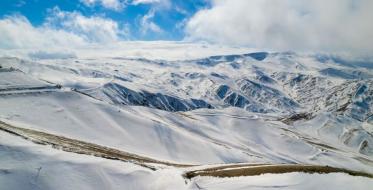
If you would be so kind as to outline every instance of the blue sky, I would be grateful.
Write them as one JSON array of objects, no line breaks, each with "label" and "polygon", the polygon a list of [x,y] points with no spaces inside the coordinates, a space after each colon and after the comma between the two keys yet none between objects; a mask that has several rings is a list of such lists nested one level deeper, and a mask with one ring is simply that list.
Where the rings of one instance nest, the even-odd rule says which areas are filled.
[{"label": "blue sky", "polygon": [[[99,0],[15,0],[0,0],[0,17],[3,18],[12,15],[22,15],[27,18],[30,23],[36,27],[43,25],[45,22],[47,17],[50,16],[51,9],[58,7],[60,11],[69,12],[77,12],[86,17],[96,16],[115,21],[121,26],[125,25],[128,30],[129,28],[130,34],[125,37],[131,40],[180,40],[184,38],[184,33],[183,26],[187,20],[199,10],[203,8],[207,8],[209,5],[206,0],[193,0],[189,1],[181,0],[141,0],[137,1],[124,0],[126,1],[116,0],[122,4],[121,7],[117,8],[103,5]],[[148,21],[159,27],[160,31],[147,30],[145,33],[141,27],[142,20],[146,15],[151,13],[155,13]],[[115,0],[110,0],[107,2],[114,2]],[[94,2],[92,3],[84,3],[86,2]]]}]

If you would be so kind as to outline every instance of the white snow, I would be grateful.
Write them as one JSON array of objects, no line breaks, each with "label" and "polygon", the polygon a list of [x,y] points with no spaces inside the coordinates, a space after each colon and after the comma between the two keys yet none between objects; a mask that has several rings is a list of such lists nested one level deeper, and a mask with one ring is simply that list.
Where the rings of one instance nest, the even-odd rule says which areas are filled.
[{"label": "white snow", "polygon": [[[186,164],[206,164],[215,165],[238,163],[292,163],[326,165],[373,173],[372,100],[372,69],[337,63],[331,59],[321,60],[315,55],[290,53],[248,54],[248,49],[199,44],[165,42],[161,43],[141,42],[137,43],[117,44],[107,48],[93,47],[81,50],[72,50],[73,56],[36,59],[30,50],[4,50],[0,55],[17,56],[0,58],[0,100],[0,120],[18,127],[28,128],[110,147],[160,160]],[[181,176],[185,169],[169,167],[154,171],[133,164],[60,151],[47,146],[38,145],[0,131],[0,184],[9,189],[122,189],[197,189],[364,189],[373,185],[371,179],[340,174],[267,174],[258,176],[229,178],[197,177],[187,181]],[[286,124],[280,121],[294,113],[312,113],[313,118],[303,118]],[[195,168],[204,168],[209,166],[202,165]],[[261,61],[261,55],[267,56]]]}]

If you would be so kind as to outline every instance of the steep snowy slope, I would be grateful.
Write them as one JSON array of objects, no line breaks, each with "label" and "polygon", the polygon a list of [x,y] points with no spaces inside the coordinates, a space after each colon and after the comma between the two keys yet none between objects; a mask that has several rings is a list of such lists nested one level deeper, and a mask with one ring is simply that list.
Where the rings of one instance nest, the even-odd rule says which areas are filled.
[{"label": "steep snowy slope", "polygon": [[[0,114],[4,120],[18,126],[28,127],[48,132],[128,151],[134,153],[164,160],[188,163],[220,163],[253,162],[290,163],[313,163],[324,162],[324,156],[320,148],[302,139],[302,136],[295,136],[291,133],[289,127],[264,115],[257,115],[234,108],[220,110],[216,109],[208,110],[201,110],[194,112],[172,113],[146,108],[125,106],[117,107],[77,92],[69,90],[56,90],[54,91],[24,91],[20,94],[16,93],[2,94],[0,101]],[[348,167],[354,162],[359,167],[363,168],[354,154],[347,156],[336,151],[326,157],[337,157],[341,160],[338,166]],[[255,91],[254,87],[245,88]],[[39,117],[43,115],[48,115],[48,117]],[[332,161],[329,165],[336,165]],[[367,146],[368,153],[371,147]],[[263,98],[258,95],[257,99]],[[269,94],[274,96],[279,94]]]}]

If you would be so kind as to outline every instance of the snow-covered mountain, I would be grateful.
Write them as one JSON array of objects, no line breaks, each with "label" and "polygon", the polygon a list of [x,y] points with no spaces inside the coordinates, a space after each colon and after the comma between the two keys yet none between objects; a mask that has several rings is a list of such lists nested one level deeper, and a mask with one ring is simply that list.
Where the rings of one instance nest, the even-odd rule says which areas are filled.
[{"label": "snow-covered mountain", "polygon": [[[300,164],[325,165],[373,174],[373,61],[349,60],[339,57],[319,54],[300,54],[292,52],[269,53],[265,52],[243,54],[218,55],[187,59],[174,60],[113,56],[58,59],[43,59],[33,60],[25,58],[7,57],[0,58],[0,121],[12,126],[34,130],[91,143],[171,163],[198,165],[203,168],[205,164],[231,164],[235,163],[268,164]],[[9,161],[13,156],[23,159],[30,157],[38,167],[50,167],[50,163],[62,163],[61,167],[66,167],[65,162],[88,166],[94,171],[87,171],[116,190],[120,184],[134,185],[130,180],[154,181],[169,176],[177,178],[174,182],[166,180],[153,186],[140,186],[149,189],[188,189],[199,188],[196,183],[211,185],[215,179],[199,177],[184,183],[182,175],[187,169],[156,165],[157,172],[144,172],[142,166],[133,166],[129,163],[118,163],[99,158],[69,157],[73,153],[55,152],[10,135],[2,130],[0,134],[0,149],[6,157],[0,159],[4,166],[10,168],[10,174],[0,167],[0,183],[10,183],[9,187],[25,187],[12,182],[7,175],[15,179],[26,178],[30,168],[22,168],[25,174],[17,175],[20,162]],[[365,187],[373,183],[371,179],[350,177],[346,175],[341,177],[351,181],[351,187]],[[93,165],[101,161],[105,177],[100,177]],[[304,181],[310,177],[299,176],[297,181],[305,188],[311,188]],[[12,132],[31,140],[39,137],[29,136],[27,131],[22,133]],[[116,163],[126,168],[122,171],[112,171]],[[41,152],[44,161],[37,160],[34,155]],[[123,174],[128,182],[112,182],[120,179]],[[318,174],[321,182],[322,175],[332,178],[330,174]],[[54,166],[49,172],[57,171],[58,167]],[[79,171],[65,169],[73,174]],[[38,177],[46,180],[47,175],[43,176]],[[64,156],[58,159],[55,154]]]}]

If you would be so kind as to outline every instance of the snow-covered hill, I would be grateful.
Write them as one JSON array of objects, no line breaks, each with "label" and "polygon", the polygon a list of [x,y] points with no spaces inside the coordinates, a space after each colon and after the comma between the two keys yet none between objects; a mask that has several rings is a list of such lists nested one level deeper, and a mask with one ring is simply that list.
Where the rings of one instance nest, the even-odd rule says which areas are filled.
[{"label": "snow-covered hill", "polygon": [[[207,56],[202,58],[163,60],[122,56],[110,56],[90,58],[46,59],[32,60],[25,58],[6,57],[0,58],[0,120],[14,126],[46,132],[100,145],[160,160],[184,164],[220,164],[243,163],[300,164],[328,165],[335,167],[373,173],[373,62],[349,61],[331,56],[316,54],[299,54],[291,52],[273,53],[259,52],[257,53]],[[19,151],[23,160],[30,152],[25,153],[23,146],[40,149],[20,140],[14,145],[10,142],[17,137],[9,137],[4,132],[0,132],[4,138],[0,143],[5,143],[7,151],[3,153],[7,156]],[[121,180],[118,176],[113,179],[110,173],[115,172],[122,175],[130,170],[112,171],[112,162],[102,161],[105,175],[111,179],[103,179],[115,189],[117,183],[109,180]],[[154,173],[141,174],[143,169],[137,166],[133,169],[140,174],[128,177],[132,179],[157,180]],[[32,162],[49,167],[49,162],[65,162],[63,158],[57,160],[52,153],[45,153],[45,160]],[[162,176],[181,176],[182,170],[174,168],[159,171]],[[210,183],[217,179],[206,179],[200,177],[191,183],[200,183],[213,187]],[[70,161],[87,164],[95,170],[91,164],[98,161],[86,161],[84,157]],[[0,167],[0,182],[8,179],[6,171]],[[0,162],[6,163],[6,167],[13,167],[7,158],[0,158]],[[233,182],[224,181],[220,189]],[[17,177],[17,172],[9,171],[13,177]],[[196,188],[189,184],[182,188]],[[164,184],[154,187],[164,189]],[[304,181],[303,176],[298,176],[298,180]],[[96,171],[92,171],[92,175],[99,175]],[[25,173],[18,177],[27,178]],[[174,183],[179,187],[184,183]],[[364,182],[356,182],[358,187]],[[73,173],[78,171],[65,169]],[[11,188],[15,184],[9,182]]]}]

